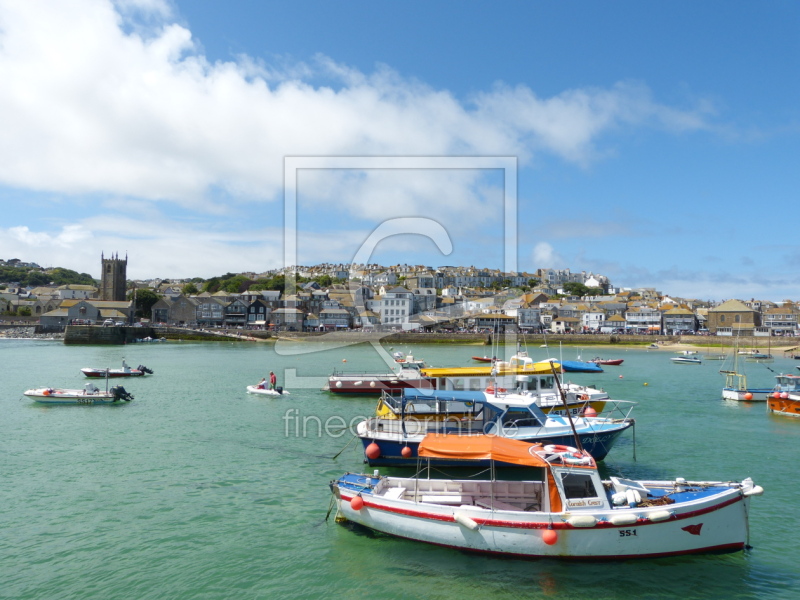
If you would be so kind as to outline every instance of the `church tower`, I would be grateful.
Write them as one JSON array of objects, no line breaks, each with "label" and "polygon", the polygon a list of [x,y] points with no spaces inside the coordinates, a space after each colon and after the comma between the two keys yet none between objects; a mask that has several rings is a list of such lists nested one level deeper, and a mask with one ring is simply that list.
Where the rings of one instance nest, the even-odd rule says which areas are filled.
[{"label": "church tower", "polygon": [[118,254],[106,260],[101,253],[102,268],[100,292],[100,300],[109,301],[125,301],[126,281],[127,254],[124,260],[118,258]]}]

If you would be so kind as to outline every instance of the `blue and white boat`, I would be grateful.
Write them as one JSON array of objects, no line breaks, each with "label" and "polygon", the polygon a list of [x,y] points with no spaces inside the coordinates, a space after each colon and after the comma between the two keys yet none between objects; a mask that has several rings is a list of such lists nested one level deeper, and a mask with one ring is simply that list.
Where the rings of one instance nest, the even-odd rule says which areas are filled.
[{"label": "blue and white boat", "polygon": [[[526,442],[568,446],[574,443],[576,433],[584,449],[597,460],[604,459],[620,435],[635,424],[629,414],[636,403],[619,400],[607,400],[604,411],[596,416],[569,417],[556,414],[546,414],[537,406],[535,397],[518,394],[491,394],[480,391],[441,391],[405,389],[402,396],[401,418],[371,417],[358,424],[356,430],[365,450],[366,460],[370,466],[412,466],[416,464],[417,449],[421,440],[429,433],[468,435],[490,434]],[[459,466],[461,462],[436,459],[436,466]],[[450,417],[435,419],[424,418],[426,413],[454,414]]]}]

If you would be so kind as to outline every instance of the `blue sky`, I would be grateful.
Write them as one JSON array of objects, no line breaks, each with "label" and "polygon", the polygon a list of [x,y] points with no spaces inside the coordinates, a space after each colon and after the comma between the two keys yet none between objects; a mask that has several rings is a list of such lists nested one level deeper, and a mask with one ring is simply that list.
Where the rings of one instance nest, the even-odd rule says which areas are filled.
[{"label": "blue sky", "polygon": [[[0,2],[0,203],[0,255],[99,275],[99,253],[128,253],[130,277],[202,277],[247,270],[259,272],[284,265],[285,157],[302,157],[314,166],[296,172],[298,263],[350,262],[373,231],[388,219],[412,217],[438,223],[453,244],[447,256],[426,236],[400,232],[377,243],[370,262],[508,267],[503,172],[496,169],[430,168],[421,157],[513,157],[515,163],[517,234],[514,262],[520,271],[546,267],[601,273],[621,287],[655,287],[668,294],[705,299],[800,299],[799,248],[794,231],[800,175],[800,5],[793,2],[507,2],[500,4],[469,2],[316,2],[111,0]],[[421,168],[329,168],[326,157],[374,158],[416,157]]]}]

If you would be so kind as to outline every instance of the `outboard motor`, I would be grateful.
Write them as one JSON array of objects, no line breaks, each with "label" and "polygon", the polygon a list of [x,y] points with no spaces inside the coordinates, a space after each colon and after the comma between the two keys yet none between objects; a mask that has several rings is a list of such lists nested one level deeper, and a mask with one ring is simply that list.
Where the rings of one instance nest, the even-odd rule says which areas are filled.
[{"label": "outboard motor", "polygon": [[139,365],[138,370],[144,374],[152,374],[153,372],[152,370],[142,365]]},{"label": "outboard motor", "polygon": [[283,388],[279,386],[276,386],[275,390],[276,390],[278,394],[282,395],[283,391]]},{"label": "outboard motor", "polygon": [[114,402],[117,402],[121,400],[128,402],[134,399],[133,395],[127,392],[123,386],[115,386],[110,389],[110,391],[114,396]]}]

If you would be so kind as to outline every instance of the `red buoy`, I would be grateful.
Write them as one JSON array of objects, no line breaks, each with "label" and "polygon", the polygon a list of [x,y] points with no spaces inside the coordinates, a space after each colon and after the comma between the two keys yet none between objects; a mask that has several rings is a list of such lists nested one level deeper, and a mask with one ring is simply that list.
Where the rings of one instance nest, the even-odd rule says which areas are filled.
[{"label": "red buoy", "polygon": [[583,412],[583,416],[586,417],[595,417],[597,416],[597,412],[593,407],[589,406]]},{"label": "red buoy", "polygon": [[753,396],[752,393],[748,392],[744,395],[744,399],[748,401],[752,400]]},{"label": "red buoy", "polygon": [[556,531],[551,529],[548,529],[543,532],[543,541],[548,545],[554,545],[558,539],[558,535]]},{"label": "red buoy", "polygon": [[374,441],[366,447],[365,452],[367,458],[373,460],[378,458],[381,454],[380,448]]},{"label": "red buoy", "polygon": [[364,502],[361,496],[355,496],[350,502],[351,508],[356,511],[360,511],[363,507],[364,506]]},{"label": "red buoy", "polygon": [[401,455],[405,458],[410,458],[413,454],[413,453],[412,449],[408,446],[404,446],[401,451]]}]

